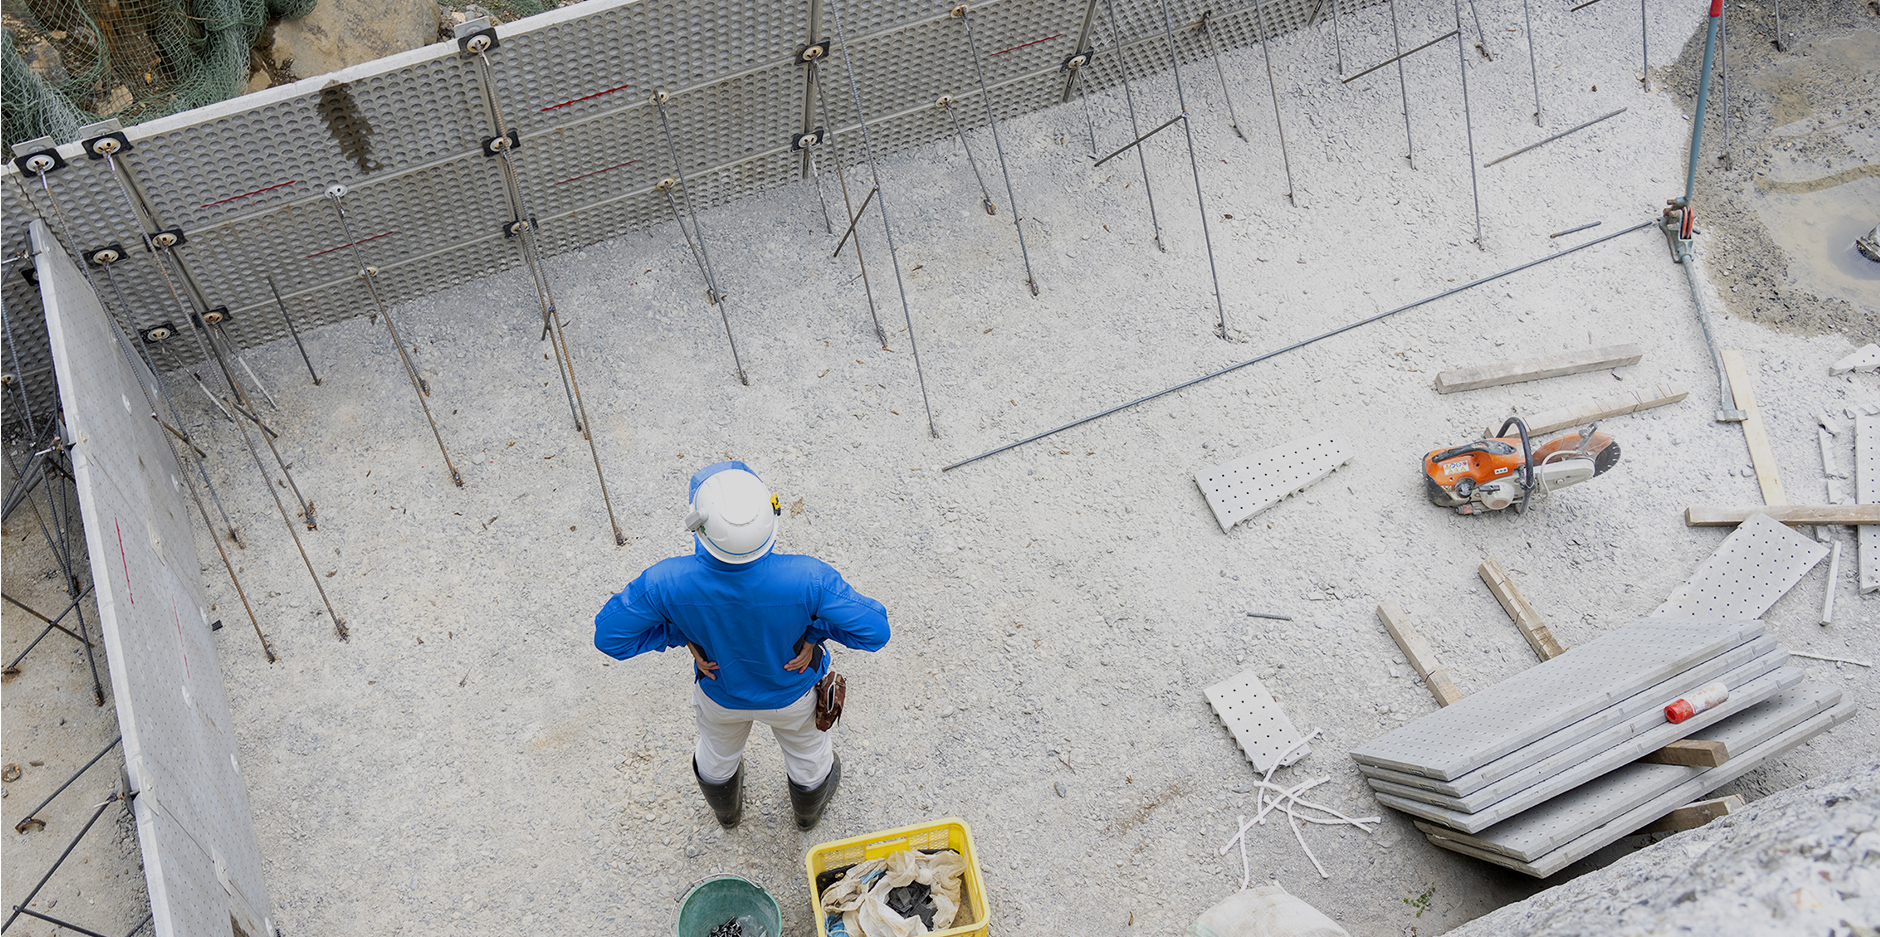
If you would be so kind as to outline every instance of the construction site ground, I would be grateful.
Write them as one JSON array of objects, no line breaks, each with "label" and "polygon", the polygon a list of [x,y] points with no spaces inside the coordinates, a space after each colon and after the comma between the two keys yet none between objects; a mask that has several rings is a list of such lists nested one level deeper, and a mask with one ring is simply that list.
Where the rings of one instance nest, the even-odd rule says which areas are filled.
[{"label": "construction site ground", "polygon": [[[857,229],[888,348],[878,346],[851,247],[836,258],[810,181],[701,214],[750,386],[736,380],[720,319],[673,224],[549,260],[625,548],[615,547],[586,443],[574,429],[525,273],[499,275],[395,309],[464,487],[452,487],[382,324],[365,316],[304,336],[324,384],[313,387],[291,342],[247,352],[280,401],[281,448],[321,522],[301,540],[352,640],[340,642],[233,426],[171,376],[220,493],[248,543],[231,555],[281,662],[268,664],[207,537],[196,545],[221,620],[220,651],[277,923],[291,934],[662,933],[689,883],[724,870],[764,883],[781,901],[787,934],[814,934],[802,856],[813,844],[952,815],[972,824],[997,934],[1173,934],[1243,882],[1239,851],[1219,851],[1254,803],[1256,774],[1207,706],[1203,687],[1253,669],[1300,728],[1323,733],[1282,782],[1329,777],[1314,800],[1383,822],[1376,832],[1308,826],[1323,879],[1282,822],[1249,833],[1250,879],[1279,882],[1357,935],[1438,934],[1549,884],[1440,850],[1372,798],[1345,751],[1436,707],[1372,611],[1397,599],[1466,694],[1538,663],[1475,570],[1495,555],[1569,648],[1650,613],[1728,534],[1683,525],[1684,507],[1762,502],[1740,426],[1715,422],[1718,387],[1682,273],[1656,229],[1641,230],[954,471],[947,463],[1645,220],[1682,191],[1703,9],[1653,9],[1651,90],[1641,87],[1638,11],[1620,4],[1534,12],[1543,126],[1536,126],[1520,7],[1481,3],[1489,62],[1464,11],[1475,161],[1479,164],[1613,109],[1624,114],[1478,172],[1483,249],[1477,247],[1454,39],[1404,61],[1416,166],[1408,164],[1395,68],[1340,84],[1329,21],[1272,42],[1298,206],[1290,205],[1259,48],[1222,56],[1244,142],[1206,62],[1182,71],[1230,341],[1221,340],[1187,154],[1176,126],[1144,147],[1168,251],[1157,252],[1137,161],[1128,154],[1094,169],[1078,103],[1000,124],[1040,296],[1032,298],[988,131],[968,131],[1000,212],[989,218],[957,140],[881,161],[914,332],[909,334],[878,223]],[[1871,67],[1880,15],[1851,1],[1783,9],[1787,52],[1770,48],[1770,3],[1731,4],[1731,169],[1717,168],[1715,110],[1698,183],[1700,272],[1722,346],[1744,351],[1790,501],[1826,501],[1815,417],[1880,404],[1880,374],[1829,375],[1828,364],[1880,336],[1872,272],[1834,259],[1841,228],[1874,224],[1880,139]],[[817,830],[794,830],[775,742],[753,732],[744,825],[721,832],[691,778],[690,666],[682,651],[614,663],[591,647],[593,613],[646,565],[692,548],[680,525],[688,475],[727,456],[751,463],[785,504],[779,550],[821,556],[888,608],[895,638],[878,654],[836,651],[850,697],[837,737],[843,788]],[[1625,453],[1614,471],[1514,512],[1465,518],[1427,503],[1418,461],[1427,450],[1473,439],[1502,418],[1666,382],[1689,388],[1687,401],[1606,422]],[[81,647],[55,634],[5,685],[8,826],[115,735],[110,708],[95,709]],[[1192,479],[1195,471],[1325,431],[1340,434],[1356,456],[1326,479],[1223,535]],[[1880,596],[1855,593],[1852,527],[1821,529],[1845,550],[1833,625],[1820,626],[1825,562],[1767,614],[1770,632],[1794,651],[1880,662]],[[145,912],[134,835],[121,819],[89,838],[45,893],[64,911],[121,932]],[[1640,365],[1441,397],[1431,383],[1446,368],[1623,342],[1644,346]],[[5,836],[8,904],[28,890],[115,781],[109,759],[49,811],[46,830]],[[1753,799],[1852,763],[1880,746],[1880,722],[1863,716],[1722,790]],[[64,605],[40,532],[23,510],[5,528],[7,590],[49,613]],[[1347,74],[1392,55],[1386,6],[1341,18]],[[1872,669],[1799,661],[1867,709],[1880,700]],[[1454,26],[1449,4],[1398,11],[1406,47]],[[1121,96],[1091,97],[1101,153],[1129,141]],[[1172,75],[1137,82],[1145,128],[1179,111]],[[16,655],[42,626],[9,606],[1,651]],[[930,438],[912,353],[916,337],[939,438]],[[1644,844],[1629,838],[1562,874],[1598,867]],[[52,925],[22,919],[10,932],[42,937]],[[1853,434],[1841,433],[1833,454],[1847,471]]]}]

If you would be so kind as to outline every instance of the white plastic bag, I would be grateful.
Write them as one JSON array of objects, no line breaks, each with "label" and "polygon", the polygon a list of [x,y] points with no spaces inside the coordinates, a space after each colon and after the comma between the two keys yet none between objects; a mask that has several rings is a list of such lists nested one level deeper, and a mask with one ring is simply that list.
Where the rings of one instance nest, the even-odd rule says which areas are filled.
[{"label": "white plastic bag", "polygon": [[1241,891],[1202,913],[1189,933],[1202,937],[1350,937],[1347,931],[1320,912],[1275,884],[1254,887]]}]

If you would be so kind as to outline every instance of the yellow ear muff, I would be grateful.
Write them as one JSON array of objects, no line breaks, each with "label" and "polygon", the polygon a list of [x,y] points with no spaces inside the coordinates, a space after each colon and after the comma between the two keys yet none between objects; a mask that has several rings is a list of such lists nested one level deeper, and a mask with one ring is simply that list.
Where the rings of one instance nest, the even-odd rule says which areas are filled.
[{"label": "yellow ear muff", "polygon": [[774,514],[780,516],[782,511],[779,494],[773,493],[771,497],[770,501]]}]

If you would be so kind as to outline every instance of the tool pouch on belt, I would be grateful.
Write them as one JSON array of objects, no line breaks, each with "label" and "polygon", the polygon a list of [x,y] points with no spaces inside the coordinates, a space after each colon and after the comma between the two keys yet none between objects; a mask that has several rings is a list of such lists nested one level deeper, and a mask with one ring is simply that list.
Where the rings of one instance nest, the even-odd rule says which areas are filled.
[{"label": "tool pouch on belt", "polygon": [[[830,669],[815,686],[815,702],[814,711],[816,728],[820,731],[827,731],[835,725],[841,717],[846,694],[846,679],[840,674]],[[816,653],[810,664],[812,668],[818,666],[827,650],[819,643],[815,649]],[[795,649],[800,653],[804,645],[800,639]]]},{"label": "tool pouch on belt", "polygon": [[826,732],[836,724],[841,717],[846,694],[846,679],[840,674],[831,670],[816,684],[815,721],[817,729]]}]

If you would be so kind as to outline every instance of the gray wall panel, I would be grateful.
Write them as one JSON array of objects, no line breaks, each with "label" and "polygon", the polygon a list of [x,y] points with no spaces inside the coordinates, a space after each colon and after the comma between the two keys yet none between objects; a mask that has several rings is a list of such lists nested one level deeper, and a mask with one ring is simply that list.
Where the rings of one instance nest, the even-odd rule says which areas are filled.
[{"label": "gray wall panel", "polygon": [[81,272],[37,221],[31,231],[51,353],[57,366],[97,603],[156,931],[160,937],[228,933],[231,915],[251,934],[273,933],[246,788],[234,757],[236,745],[178,467],[138,383],[152,380],[141,364],[126,361],[113,324]]}]

